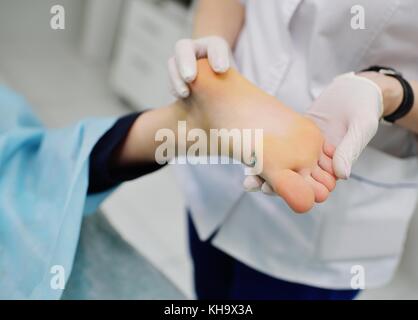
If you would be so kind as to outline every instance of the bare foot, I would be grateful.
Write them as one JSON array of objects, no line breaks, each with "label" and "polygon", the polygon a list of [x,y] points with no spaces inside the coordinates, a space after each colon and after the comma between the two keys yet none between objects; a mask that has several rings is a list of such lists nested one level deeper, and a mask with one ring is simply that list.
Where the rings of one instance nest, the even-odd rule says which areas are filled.
[{"label": "bare foot", "polygon": [[205,129],[263,129],[264,133],[263,142],[263,170],[261,175],[273,188],[276,193],[283,198],[294,211],[301,213],[310,210],[316,202],[324,202],[335,186],[335,179],[332,173],[332,149],[324,146],[324,140],[318,127],[310,120],[287,108],[274,97],[269,95],[252,84],[235,70],[231,70],[224,74],[220,75],[214,73],[209,66],[207,60],[203,59],[198,62],[199,73],[198,78],[191,84],[192,94],[184,103],[192,107],[191,111]]}]

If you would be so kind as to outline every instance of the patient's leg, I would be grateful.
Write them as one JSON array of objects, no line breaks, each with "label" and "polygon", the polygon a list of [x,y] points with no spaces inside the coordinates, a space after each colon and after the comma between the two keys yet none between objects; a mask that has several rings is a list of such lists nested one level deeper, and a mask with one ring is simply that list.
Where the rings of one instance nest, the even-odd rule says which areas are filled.
[{"label": "patient's leg", "polygon": [[[279,102],[276,98],[267,94],[249,82],[236,71],[232,70],[222,75],[215,74],[208,65],[207,60],[199,60],[198,64],[199,70],[198,77],[192,85],[192,95],[184,103],[189,106],[194,118],[200,119],[200,125],[207,129],[264,129],[263,171],[261,175],[288,204],[295,212],[304,212],[312,208],[314,201],[319,202],[324,201],[335,186],[335,180],[333,176],[321,168],[330,167],[332,151],[324,152],[324,140],[320,131],[313,122],[293,111]],[[319,166],[320,160],[324,165]]]}]

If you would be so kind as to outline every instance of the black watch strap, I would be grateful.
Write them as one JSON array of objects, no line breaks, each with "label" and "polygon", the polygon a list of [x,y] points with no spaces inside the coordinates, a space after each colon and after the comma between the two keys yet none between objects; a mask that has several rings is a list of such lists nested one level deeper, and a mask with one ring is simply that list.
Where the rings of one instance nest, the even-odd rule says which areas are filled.
[{"label": "black watch strap", "polygon": [[403,77],[401,73],[392,68],[381,66],[375,65],[361,71],[366,72],[370,71],[374,72],[378,72],[397,79],[400,83],[403,89],[403,99],[399,107],[391,114],[383,118],[385,120],[392,123],[407,115],[411,110],[414,104],[414,93],[412,88],[408,81]]}]

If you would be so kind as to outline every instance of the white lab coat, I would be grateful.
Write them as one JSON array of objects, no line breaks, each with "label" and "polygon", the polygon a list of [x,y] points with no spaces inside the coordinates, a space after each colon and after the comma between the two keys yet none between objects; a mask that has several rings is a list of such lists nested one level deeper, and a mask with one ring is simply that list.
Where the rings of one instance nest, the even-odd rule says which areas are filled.
[{"label": "white lab coat", "polygon": [[[206,239],[218,230],[212,242],[218,248],[255,269],[277,278],[327,288],[350,288],[355,265],[361,265],[365,273],[366,287],[381,286],[390,280],[400,259],[409,222],[414,210],[417,198],[418,164],[415,154],[415,136],[400,127],[382,125],[376,137],[363,153],[353,168],[352,178],[347,181],[340,181],[327,202],[316,206],[309,214],[299,215],[292,213],[280,198],[243,192],[241,184],[244,178],[242,167],[226,165],[179,166],[180,174],[194,221],[201,239]],[[359,70],[374,64],[391,66],[401,71],[407,78],[418,79],[418,0],[246,0],[246,22],[236,47],[235,58],[240,71],[251,81],[299,112],[305,111],[313,101],[335,76],[346,72]],[[363,5],[365,12],[366,30],[352,30],[350,23],[352,16],[350,10],[353,5]]]}]

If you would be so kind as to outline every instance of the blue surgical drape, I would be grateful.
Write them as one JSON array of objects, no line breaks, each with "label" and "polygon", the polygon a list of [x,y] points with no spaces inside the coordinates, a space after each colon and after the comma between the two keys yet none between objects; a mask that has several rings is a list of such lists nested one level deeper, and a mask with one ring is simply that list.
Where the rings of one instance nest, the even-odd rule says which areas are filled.
[{"label": "blue surgical drape", "polygon": [[0,299],[59,299],[63,291],[50,283],[63,276],[54,272],[58,270],[64,271],[64,278],[69,277],[78,241],[81,221],[84,214],[95,210],[100,202],[107,194],[105,193],[92,196],[87,196],[89,161],[89,156],[93,147],[103,134],[114,124],[116,119],[90,119],[81,121],[73,126],[61,129],[46,129],[34,115],[25,99],[8,88],[0,85]]}]

